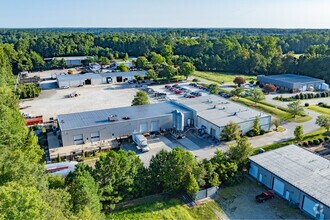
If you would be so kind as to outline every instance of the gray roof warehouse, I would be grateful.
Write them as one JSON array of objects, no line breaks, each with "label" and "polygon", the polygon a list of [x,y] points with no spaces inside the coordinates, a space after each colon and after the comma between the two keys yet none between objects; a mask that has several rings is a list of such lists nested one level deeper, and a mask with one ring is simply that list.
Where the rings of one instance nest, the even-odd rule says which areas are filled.
[{"label": "gray roof warehouse", "polygon": [[330,219],[330,161],[309,151],[295,145],[290,145],[285,147],[250,157],[250,168],[249,173],[260,182],[276,192],[280,196],[298,205],[299,208],[310,215],[319,219]]},{"label": "gray roof warehouse", "polygon": [[291,74],[281,74],[277,75],[267,75],[269,76],[262,75],[258,75],[257,78],[260,84],[274,84],[280,89],[293,92],[309,91],[318,90],[328,90],[328,85],[324,83],[326,82],[323,80],[319,79],[301,75]]}]

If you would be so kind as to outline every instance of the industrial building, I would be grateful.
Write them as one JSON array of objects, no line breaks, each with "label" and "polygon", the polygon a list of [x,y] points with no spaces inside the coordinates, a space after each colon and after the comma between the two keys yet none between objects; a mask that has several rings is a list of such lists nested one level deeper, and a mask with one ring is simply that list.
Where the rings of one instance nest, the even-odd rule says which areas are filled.
[{"label": "industrial building", "polygon": [[61,133],[62,145],[65,146],[76,145],[127,136],[131,136],[133,132],[139,132],[143,133],[150,132],[156,132],[163,128],[165,130],[175,128],[179,130],[183,130],[184,126],[188,126],[189,120],[192,116],[192,112],[187,109],[170,102],[161,103],[138,106],[133,106],[109,109],[85,112],[60,115],[58,117],[58,122]]},{"label": "industrial building", "polygon": [[186,99],[178,101],[178,103],[185,107],[190,109],[193,112],[194,126],[199,129],[204,129],[206,133],[207,133],[214,137],[219,137],[224,127],[231,121],[239,125],[242,132],[242,134],[246,134],[253,127],[253,123],[256,117],[259,117],[262,130],[269,130],[271,125],[271,116],[247,107],[228,100],[219,96],[211,95],[209,96],[203,96],[191,99]]},{"label": "industrial building", "polygon": [[127,82],[131,80],[133,80],[135,75],[140,75],[143,77],[147,76],[146,75],[146,71],[130,71],[126,72],[114,72],[96,73],[74,74],[57,75],[57,83],[59,88],[67,87],[67,86],[71,87],[75,87],[83,85],[94,85],[107,84],[116,83]]},{"label": "industrial building", "polygon": [[279,75],[269,75],[267,76],[263,75],[259,75],[257,76],[257,80],[260,84],[261,85],[268,84],[272,84],[276,86],[280,90],[282,90],[290,92],[301,92],[305,91],[324,90],[328,90],[330,86],[326,84],[324,80],[319,79],[306,76],[291,74],[281,74]]},{"label": "industrial building", "polygon": [[47,58],[43,59],[47,62],[51,62],[50,61],[55,59],[59,61],[63,59],[65,60],[68,67],[78,66],[82,65],[82,61],[87,60],[88,58],[88,56],[69,56],[65,57],[57,57]]},{"label": "industrial building", "polygon": [[249,158],[250,164],[249,174],[258,181],[274,191],[279,196],[287,200],[292,204],[297,206],[303,211],[316,219],[330,219],[330,161],[309,151],[295,145],[290,145],[285,147],[256,155]]},{"label": "industrial building", "polygon": [[130,136],[135,131],[144,133],[161,131],[161,129],[166,130],[170,130],[179,133],[190,127],[198,129],[204,134],[208,134],[212,137],[218,139],[223,128],[231,121],[237,123],[240,127],[243,134],[252,129],[255,118],[259,116],[260,120],[261,128],[269,131],[271,123],[271,116],[259,112],[241,105],[232,102],[218,96],[211,95],[198,97],[194,99],[190,99],[138,106],[133,106],[94,111],[59,115],[58,122],[63,146],[76,145],[104,140],[112,139],[124,136]]}]

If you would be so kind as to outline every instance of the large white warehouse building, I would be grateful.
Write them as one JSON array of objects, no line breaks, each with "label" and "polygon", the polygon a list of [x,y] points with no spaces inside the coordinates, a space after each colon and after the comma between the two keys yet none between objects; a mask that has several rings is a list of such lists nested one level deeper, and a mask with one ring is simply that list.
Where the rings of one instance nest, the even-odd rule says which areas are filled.
[{"label": "large white warehouse building", "polygon": [[161,131],[160,129],[166,130],[171,129],[176,130],[180,132],[190,127],[201,129],[206,133],[215,138],[218,139],[224,127],[231,121],[237,123],[240,127],[243,134],[252,129],[255,118],[259,116],[261,128],[265,130],[269,130],[271,125],[271,116],[267,115],[217,96],[212,95],[198,97],[194,99],[189,99],[178,101],[172,101],[154,104],[139,106],[133,106],[109,109],[60,115],[58,117],[58,122],[63,146],[77,145],[122,137],[131,135],[136,131],[144,133]]}]

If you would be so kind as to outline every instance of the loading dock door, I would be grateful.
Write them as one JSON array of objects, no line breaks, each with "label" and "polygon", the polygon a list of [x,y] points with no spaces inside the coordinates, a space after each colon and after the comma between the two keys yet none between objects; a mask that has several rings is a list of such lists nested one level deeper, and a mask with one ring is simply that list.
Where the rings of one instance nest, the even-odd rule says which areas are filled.
[{"label": "loading dock door", "polygon": [[116,79],[117,82],[123,82],[123,80],[122,76],[117,76]]},{"label": "loading dock door", "polygon": [[212,128],[210,130],[210,134],[212,137],[216,137],[216,130]]},{"label": "loading dock door", "polygon": [[97,132],[95,132],[91,133],[91,142],[101,141],[100,140],[100,135],[99,131]]},{"label": "loading dock door", "polygon": [[256,178],[257,178],[258,171],[258,167],[256,165],[252,164],[250,166],[249,173],[250,175]]},{"label": "loading dock door", "polygon": [[316,202],[313,201],[306,196],[304,196],[303,206],[303,210],[315,217],[316,217],[316,213],[317,214],[314,210],[314,207],[318,207],[316,206]]},{"label": "loading dock door", "polygon": [[151,122],[151,131],[159,131],[159,122],[158,121],[155,121]]},{"label": "loading dock door", "polygon": [[283,196],[284,192],[284,188],[285,184],[281,181],[276,178],[274,178],[273,183],[273,190],[282,196]]},{"label": "loading dock door", "polygon": [[72,138],[74,138],[74,144],[76,145],[83,144],[84,143],[83,138],[83,134],[79,134],[81,135],[76,135]]},{"label": "loading dock door", "polygon": [[141,133],[148,132],[148,127],[147,123],[141,123],[140,126],[140,131]]}]

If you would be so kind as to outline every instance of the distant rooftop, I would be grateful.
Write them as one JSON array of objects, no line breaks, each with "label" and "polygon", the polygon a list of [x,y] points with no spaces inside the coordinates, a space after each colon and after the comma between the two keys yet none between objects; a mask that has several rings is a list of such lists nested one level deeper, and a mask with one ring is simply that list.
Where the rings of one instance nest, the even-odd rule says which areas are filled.
[{"label": "distant rooftop", "polygon": [[66,56],[62,57],[56,57],[46,58],[43,60],[51,60],[55,59],[59,60],[63,59],[67,61],[68,60],[85,60],[90,56]]},{"label": "distant rooftop", "polygon": [[258,80],[267,79],[267,80],[269,79],[278,81],[286,83],[293,83],[291,84],[298,83],[306,83],[323,81],[324,83],[324,80],[311,77],[307,76],[292,74],[280,74],[278,75],[266,75],[268,76],[262,75],[258,75]]},{"label": "distant rooftop", "polygon": [[86,73],[84,74],[72,74],[58,75],[57,78],[59,81],[64,81],[80,79],[96,79],[100,78],[101,80],[102,76],[100,74],[90,73]]},{"label": "distant rooftop", "polygon": [[290,145],[285,147],[260,154],[250,157],[250,160],[256,163],[262,167],[296,187],[307,194],[318,200],[329,207],[330,207],[330,161],[322,157],[315,154],[295,145]]},{"label": "distant rooftop", "polygon": [[68,74],[58,75],[57,78],[60,81],[66,81],[80,79],[84,80],[85,79],[100,79],[103,77],[123,76],[129,77],[133,77],[136,75],[140,75],[144,76],[146,75],[146,71],[130,71],[126,72],[110,72],[94,73],[76,74]]},{"label": "distant rooftop", "polygon": [[[82,128],[87,127],[103,125],[115,123],[125,121],[123,118],[128,116],[129,120],[136,120],[143,119],[160,116],[171,115],[173,110],[178,110],[185,113],[190,111],[188,109],[179,106],[173,103],[169,102],[163,102],[165,103],[150,104],[148,105],[132,106],[100,110],[75,113],[58,115],[58,119],[59,125],[62,131]],[[116,115],[117,121],[111,122],[107,119],[111,115]]]},{"label": "distant rooftop", "polygon": [[178,100],[177,102],[182,104],[196,111],[197,111],[197,115],[207,120],[216,125],[221,127],[227,125],[231,121],[237,123],[239,123],[250,120],[254,120],[258,115],[260,118],[265,117],[269,117],[269,115],[260,112],[242,105],[236,103],[222,97],[214,95],[207,96],[202,96],[190,99]]}]

